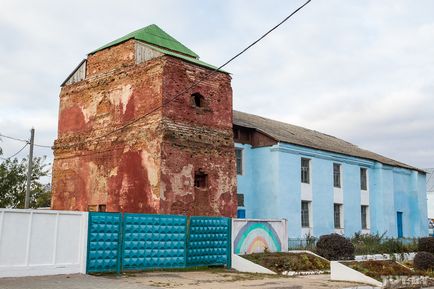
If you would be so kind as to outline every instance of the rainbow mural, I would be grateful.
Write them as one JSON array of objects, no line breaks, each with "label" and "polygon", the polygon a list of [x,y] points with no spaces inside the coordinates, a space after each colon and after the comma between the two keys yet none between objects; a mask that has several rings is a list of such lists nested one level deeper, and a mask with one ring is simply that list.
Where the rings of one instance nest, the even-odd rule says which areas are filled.
[{"label": "rainbow mural", "polygon": [[234,240],[233,247],[234,245],[234,254],[247,254],[263,252],[265,248],[271,252],[279,252],[282,250],[281,241],[278,234],[275,230],[269,223],[265,222],[260,222],[250,221],[245,223],[243,227],[239,230]]}]

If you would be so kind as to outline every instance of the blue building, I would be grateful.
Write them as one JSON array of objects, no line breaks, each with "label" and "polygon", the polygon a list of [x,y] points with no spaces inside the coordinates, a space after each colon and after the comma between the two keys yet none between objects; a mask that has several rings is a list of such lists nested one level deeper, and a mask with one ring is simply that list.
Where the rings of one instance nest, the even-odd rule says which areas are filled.
[{"label": "blue building", "polygon": [[254,218],[287,218],[289,237],[298,238],[308,235],[318,236],[334,232],[350,236],[357,232],[385,234],[394,237],[415,237],[428,235],[426,188],[426,175],[424,171],[360,148],[343,140],[319,132],[245,113],[234,111],[234,137],[236,149],[237,172],[238,212],[239,217]]}]

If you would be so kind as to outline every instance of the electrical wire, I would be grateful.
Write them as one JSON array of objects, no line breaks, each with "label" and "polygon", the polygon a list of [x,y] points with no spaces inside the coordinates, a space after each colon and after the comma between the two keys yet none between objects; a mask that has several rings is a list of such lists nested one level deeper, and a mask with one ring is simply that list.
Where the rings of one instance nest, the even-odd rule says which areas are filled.
[{"label": "electrical wire", "polygon": [[[187,92],[212,76],[217,72],[247,51],[284,23],[294,15],[306,6],[312,0],[307,0],[304,4],[300,6],[281,21],[245,48],[224,63],[207,74],[202,78],[192,84],[164,102],[160,105],[146,113],[127,123],[109,132],[91,139],[83,141],[77,142],[70,144],[64,146],[69,147],[87,143],[107,137],[130,126],[153,113],[162,108],[176,99],[180,96]],[[62,145],[58,147],[63,147]]]},{"label": "electrical wire", "polygon": [[21,149],[14,154],[6,158],[0,157],[0,158],[4,160],[8,160],[14,157],[24,150],[27,146],[29,143],[26,143]]},{"label": "electrical wire", "polygon": [[[0,137],[8,138],[9,139],[22,142],[29,143],[29,141],[27,140],[22,139],[9,136],[2,134],[0,134]],[[50,148],[50,149],[53,147],[46,145],[34,144],[34,146],[39,147]]]}]

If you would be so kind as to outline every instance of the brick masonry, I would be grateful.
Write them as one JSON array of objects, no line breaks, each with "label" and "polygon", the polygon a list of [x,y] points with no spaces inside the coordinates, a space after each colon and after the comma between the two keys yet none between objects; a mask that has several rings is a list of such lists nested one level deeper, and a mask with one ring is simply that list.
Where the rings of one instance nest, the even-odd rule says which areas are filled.
[{"label": "brick masonry", "polygon": [[[60,99],[58,138],[55,142],[55,158],[53,166],[53,188],[52,209],[85,211],[104,206],[107,211],[199,215],[235,216],[236,211],[236,180],[234,147],[232,129],[232,93],[229,74],[217,72],[213,77],[159,109],[160,105],[207,74],[209,70],[170,56],[159,57],[135,65],[135,39],[88,56],[86,80],[62,87]],[[195,107],[191,93],[199,93],[204,96],[204,107]],[[198,187],[194,184],[195,175],[199,172],[206,175],[206,185]],[[133,124],[122,128],[133,120]]]}]

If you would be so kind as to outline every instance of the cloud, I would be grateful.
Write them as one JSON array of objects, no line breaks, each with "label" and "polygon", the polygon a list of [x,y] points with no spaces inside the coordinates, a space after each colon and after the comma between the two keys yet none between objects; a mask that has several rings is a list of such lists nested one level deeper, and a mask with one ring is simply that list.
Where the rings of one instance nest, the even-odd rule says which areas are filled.
[{"label": "cloud", "polygon": [[[434,165],[433,135],[434,113],[433,97],[434,69],[434,37],[433,1],[425,0],[414,3],[402,0],[360,1],[316,0],[265,39],[227,67],[233,76],[234,108],[315,129],[344,139],[363,147],[419,167],[430,167]],[[0,132],[26,138],[30,127],[35,126],[39,143],[52,144],[56,137],[59,85],[87,53],[124,34],[152,23],[157,24],[199,54],[202,60],[218,65],[224,62],[282,19],[304,1],[153,1],[41,1],[30,3],[19,0],[0,0],[0,35],[3,40],[0,51]],[[0,144],[6,153],[18,151],[20,144],[4,140]]]}]

